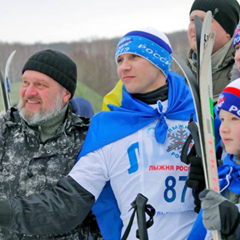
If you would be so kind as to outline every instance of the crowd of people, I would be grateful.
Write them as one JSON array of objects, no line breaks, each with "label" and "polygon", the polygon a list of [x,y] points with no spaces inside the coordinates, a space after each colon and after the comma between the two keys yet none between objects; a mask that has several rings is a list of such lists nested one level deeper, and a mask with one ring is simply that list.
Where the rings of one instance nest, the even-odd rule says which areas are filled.
[{"label": "crowd of people", "polygon": [[[95,115],[90,103],[82,98],[74,96],[77,82],[77,67],[73,60],[63,53],[52,49],[48,49],[37,52],[28,59],[23,68],[19,103],[0,117],[0,147],[1,151],[0,170],[0,239],[5,240],[55,239],[62,240],[96,240],[143,239],[158,240],[213,239],[212,231],[218,231],[223,240],[240,239],[240,73],[240,26],[239,22],[240,8],[238,0],[195,0],[190,8],[188,34],[190,50],[186,62],[193,74],[197,77],[197,55],[194,16],[199,16],[203,22],[206,12],[211,11],[213,15],[212,28],[216,35],[211,59],[213,90],[215,113],[216,148],[221,149],[218,159],[218,168],[220,193],[206,188],[201,157],[195,153],[193,142],[188,166],[181,158],[183,144],[189,135],[188,124],[190,119],[197,122],[192,93],[183,76],[171,70],[172,50],[170,41],[163,32],[152,28],[133,29],[122,37],[116,47],[115,59],[119,81],[111,92],[107,93],[103,101],[103,110]],[[146,201],[143,205],[139,200],[139,195]]]}]

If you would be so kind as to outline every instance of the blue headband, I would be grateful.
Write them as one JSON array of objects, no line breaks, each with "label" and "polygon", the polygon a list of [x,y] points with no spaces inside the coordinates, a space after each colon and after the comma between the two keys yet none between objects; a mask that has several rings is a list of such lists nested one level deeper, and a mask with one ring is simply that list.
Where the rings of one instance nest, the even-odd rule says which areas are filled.
[{"label": "blue headband", "polygon": [[115,56],[115,60],[117,64],[117,59],[121,54],[128,53],[132,53],[140,56],[146,59],[153,64],[163,72],[166,77],[168,76],[168,72],[170,68],[171,64],[171,58],[170,54],[172,53],[172,50],[170,46],[165,41],[158,37],[149,33],[141,31],[134,31],[126,34],[119,42],[116,51]]},{"label": "blue headband", "polygon": [[[240,91],[239,89],[234,87],[229,84],[223,91],[220,95],[216,107],[217,112],[219,113],[221,109],[222,109],[231,113],[239,117],[240,117]],[[233,83],[234,85],[234,82]]]}]

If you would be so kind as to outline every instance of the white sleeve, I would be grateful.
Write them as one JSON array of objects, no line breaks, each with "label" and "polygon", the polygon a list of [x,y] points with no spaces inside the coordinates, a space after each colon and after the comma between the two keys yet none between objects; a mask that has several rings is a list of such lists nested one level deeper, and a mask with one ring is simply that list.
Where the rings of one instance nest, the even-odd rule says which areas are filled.
[{"label": "white sleeve", "polygon": [[97,199],[106,183],[109,180],[105,158],[104,150],[103,149],[105,148],[101,148],[96,151],[92,152],[81,158],[79,160],[72,169],[69,174],[75,181],[92,194],[94,195],[95,199]]}]

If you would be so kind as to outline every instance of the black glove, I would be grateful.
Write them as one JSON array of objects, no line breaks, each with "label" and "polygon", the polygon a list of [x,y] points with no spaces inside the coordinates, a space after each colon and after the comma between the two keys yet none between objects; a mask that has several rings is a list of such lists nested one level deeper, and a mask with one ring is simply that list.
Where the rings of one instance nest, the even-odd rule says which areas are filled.
[{"label": "black glove", "polygon": [[[199,197],[202,202],[201,204],[203,211],[203,222],[205,227],[209,230],[217,230],[219,231],[226,237],[233,235],[234,235],[239,226],[240,220],[240,216],[239,211],[236,205],[232,203],[221,195],[221,194],[213,190],[206,189],[199,194]],[[233,239],[238,239],[237,236]]]},{"label": "black glove", "polygon": [[201,202],[199,198],[199,194],[200,192],[193,189],[192,192],[193,194],[195,207],[194,208],[194,212],[199,213],[201,209]]},{"label": "black glove", "polygon": [[204,173],[203,169],[202,162],[201,158],[196,156],[196,154],[195,147],[193,146],[190,152],[187,156],[187,161],[190,165],[189,171],[188,178],[186,182],[187,187],[192,188],[193,190],[194,203],[195,205],[194,211],[198,214],[201,208],[201,201],[200,201],[198,196],[200,192],[204,189],[205,189],[205,182]]},{"label": "black glove", "polygon": [[199,192],[201,192],[204,188],[205,190],[205,181],[203,168],[202,163],[201,157],[193,156],[189,158],[190,166],[189,171],[188,178],[186,182],[186,185],[190,188]]}]

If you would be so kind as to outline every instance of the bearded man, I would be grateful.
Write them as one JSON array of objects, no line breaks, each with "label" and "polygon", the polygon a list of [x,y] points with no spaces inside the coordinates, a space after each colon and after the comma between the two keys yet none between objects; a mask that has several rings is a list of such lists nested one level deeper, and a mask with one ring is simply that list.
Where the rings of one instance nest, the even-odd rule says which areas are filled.
[{"label": "bearded man", "polygon": [[[69,57],[62,53],[54,50],[47,49],[36,53],[30,57],[23,67],[22,74],[22,84],[20,88],[20,100],[17,108],[11,108],[0,119],[0,197],[4,199],[8,197],[24,196],[50,189],[62,177],[68,174],[72,168],[82,147],[89,125],[89,118],[80,117],[73,113],[72,106],[69,101],[73,96],[76,88],[77,78],[77,69],[76,65]],[[2,228],[0,230],[0,239],[4,240],[49,239],[68,240],[72,239],[77,240],[89,239],[89,231],[92,230],[92,239],[102,239],[94,216],[91,212],[85,221],[70,231],[60,235],[50,235],[32,236],[24,234],[17,234]]]}]

